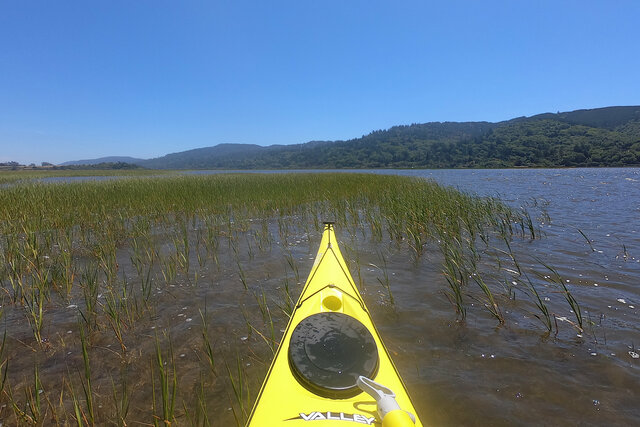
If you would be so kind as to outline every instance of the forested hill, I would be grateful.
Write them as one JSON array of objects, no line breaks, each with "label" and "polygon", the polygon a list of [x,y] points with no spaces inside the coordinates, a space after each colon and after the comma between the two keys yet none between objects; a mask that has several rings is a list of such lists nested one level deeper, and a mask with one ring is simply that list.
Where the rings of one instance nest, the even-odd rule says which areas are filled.
[{"label": "forested hill", "polygon": [[173,154],[137,163],[145,167],[187,169],[261,169],[328,168],[457,168],[536,167],[640,166],[640,106],[626,107],[612,107],[524,117],[496,123],[482,122],[437,122],[393,127],[387,130],[378,130],[359,138],[345,141],[314,141],[303,144],[262,147],[257,145],[225,144]]}]

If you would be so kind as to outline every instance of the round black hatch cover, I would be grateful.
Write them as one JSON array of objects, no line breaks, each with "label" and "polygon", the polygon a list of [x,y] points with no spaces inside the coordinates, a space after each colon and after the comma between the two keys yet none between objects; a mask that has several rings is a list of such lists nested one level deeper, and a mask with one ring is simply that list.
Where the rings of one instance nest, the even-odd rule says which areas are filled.
[{"label": "round black hatch cover", "polygon": [[343,313],[331,312],[323,312],[306,317],[296,326],[292,334],[289,346],[289,359],[292,371],[298,380],[306,387],[317,394],[330,397],[336,397],[353,395],[359,392],[356,382],[359,376],[374,377],[378,367],[378,351],[373,337],[367,328],[356,319]]}]

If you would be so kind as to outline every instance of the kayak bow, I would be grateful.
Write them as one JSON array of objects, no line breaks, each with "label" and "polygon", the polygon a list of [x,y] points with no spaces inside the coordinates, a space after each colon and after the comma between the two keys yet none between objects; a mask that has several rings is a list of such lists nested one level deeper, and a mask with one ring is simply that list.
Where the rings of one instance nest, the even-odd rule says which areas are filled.
[{"label": "kayak bow", "polygon": [[292,314],[280,345],[264,381],[247,423],[248,427],[295,426],[308,426],[310,421],[312,427],[333,426],[345,426],[359,424],[389,427],[422,426],[404,385],[373,323],[368,310],[349,272],[338,246],[332,223],[325,223],[321,244],[310,274]]}]

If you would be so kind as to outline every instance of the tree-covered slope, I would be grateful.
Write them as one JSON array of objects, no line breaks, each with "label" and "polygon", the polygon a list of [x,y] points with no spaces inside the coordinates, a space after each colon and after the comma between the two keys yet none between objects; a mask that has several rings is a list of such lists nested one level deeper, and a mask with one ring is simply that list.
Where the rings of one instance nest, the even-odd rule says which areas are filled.
[{"label": "tree-covered slope", "polygon": [[470,156],[471,163],[465,166],[498,167],[527,166],[547,167],[562,166],[620,166],[640,164],[640,121],[629,122],[613,130],[569,123],[552,119],[539,119],[511,124],[506,124],[498,126],[485,136],[480,144],[474,144]]},{"label": "tree-covered slope", "polygon": [[103,163],[122,163],[137,164],[145,160],[126,156],[111,156],[109,157],[105,157],[93,159],[71,161],[65,162],[60,164],[60,166],[65,166],[88,165],[93,165]]},{"label": "tree-covered slope", "polygon": [[314,141],[303,144],[262,147],[257,145],[239,144],[225,144],[177,153],[138,163],[149,168],[186,169],[289,169],[322,168],[460,168],[621,166],[640,165],[640,106],[610,107],[559,113],[547,113],[529,117],[521,117],[497,123],[481,122],[436,122],[393,127],[386,130],[377,130],[359,138],[343,141]]},{"label": "tree-covered slope", "polygon": [[600,128],[604,128],[612,130],[628,122],[636,120],[640,120],[640,107],[636,106],[619,106],[617,107],[608,107],[592,109],[584,109],[554,114],[547,113],[531,117],[532,120],[544,118],[549,119],[553,119],[572,124],[576,124]]},{"label": "tree-covered slope", "polygon": [[216,168],[220,168],[224,164],[231,164],[237,162],[238,160],[254,156],[261,151],[266,149],[266,147],[250,144],[220,144],[216,146],[201,148],[171,154],[158,158],[148,160],[138,163],[142,166],[149,168],[162,169],[180,169],[191,168],[195,169]]}]

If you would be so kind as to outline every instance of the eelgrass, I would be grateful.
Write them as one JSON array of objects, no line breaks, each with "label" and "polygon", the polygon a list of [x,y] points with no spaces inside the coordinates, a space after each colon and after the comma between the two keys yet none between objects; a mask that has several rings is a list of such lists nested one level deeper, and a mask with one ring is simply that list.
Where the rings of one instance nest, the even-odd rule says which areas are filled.
[{"label": "eelgrass", "polygon": [[[152,222],[168,220],[168,214],[179,220],[187,215],[202,213],[227,215],[231,229],[242,229],[243,219],[255,215],[262,218],[287,216],[304,213],[320,217],[327,216],[340,217],[346,224],[361,225],[360,213],[374,209],[395,234],[404,234],[407,229],[418,239],[427,237],[433,227],[461,232],[461,218],[466,218],[474,230],[493,223],[517,220],[518,216],[495,200],[478,198],[422,180],[403,177],[348,174],[276,174],[270,175],[229,175],[126,179],[114,181],[65,184],[28,184],[9,187],[0,192],[0,216],[3,232],[18,233],[11,225],[22,224],[29,230],[66,229],[75,225],[115,239],[127,237],[125,232],[143,218]],[[279,226],[281,235],[286,237],[289,221],[280,221]]]},{"label": "eelgrass", "polygon": [[[8,360],[6,357],[6,351],[7,333],[6,328],[3,334],[2,339],[0,346],[0,396],[2,396],[5,388],[7,378],[8,368]],[[0,318],[2,317],[2,313],[0,310]]]},{"label": "eelgrass", "polygon": [[247,385],[247,381],[241,357],[238,355],[235,360],[235,369],[229,366],[229,365],[225,360],[225,365],[227,372],[229,381],[231,385],[233,393],[232,409],[237,425],[240,427],[244,425],[248,417],[250,409],[250,394]]},{"label": "eelgrass", "polygon": [[40,180],[50,178],[85,177],[139,177],[148,176],[171,175],[176,173],[175,171],[143,169],[135,169],[119,170],[115,169],[109,170],[82,170],[44,169],[42,170],[4,170],[0,171],[0,185],[21,182],[29,182],[35,180]]},{"label": "eelgrass", "polygon": [[[130,404],[130,394],[128,382],[125,374],[119,381],[119,386],[111,379],[112,389],[112,394],[115,411],[115,424],[119,427],[123,427],[127,426],[126,420],[129,412]],[[120,391],[117,390],[120,388]]]},{"label": "eelgrass", "polygon": [[84,416],[85,419],[89,425],[95,424],[96,416],[93,395],[92,380],[91,367],[88,349],[88,344],[84,329],[82,325],[79,326],[80,334],[84,373],[81,383],[85,398],[86,412]]},{"label": "eelgrass", "polygon": [[[158,338],[156,335],[156,352],[154,360],[151,362],[152,366],[151,370],[153,389],[153,396],[152,400],[154,425],[159,426],[165,426],[172,425],[175,420],[174,410],[177,391],[177,376],[172,342],[168,337],[168,351],[166,354],[162,349]],[[156,399],[156,376],[158,379],[158,385],[159,391],[158,395],[159,403]]]},{"label": "eelgrass", "polygon": [[[244,357],[265,368],[278,345],[278,337],[293,309],[307,265],[298,265],[304,257],[294,251],[297,242],[307,239],[311,256],[325,219],[334,219],[350,240],[341,246],[360,289],[364,288],[366,276],[362,243],[367,241],[399,248],[411,262],[441,262],[446,293],[462,321],[472,309],[466,302],[479,299],[491,317],[505,323],[495,279],[480,272],[478,262],[485,251],[494,252],[499,263],[509,264],[515,276],[523,274],[510,245],[513,236],[534,239],[540,237],[527,211],[514,211],[496,199],[476,197],[420,179],[362,174],[254,174],[123,179],[69,184],[13,184],[0,189],[0,279],[5,304],[23,309],[36,345],[22,342],[38,353],[45,353],[44,343],[55,348],[66,331],[50,320],[49,310],[76,310],[82,319],[80,341],[69,337],[66,351],[81,353],[85,375],[67,375],[61,382],[73,397],[62,410],[61,419],[87,424],[107,420],[118,425],[135,422],[173,425],[183,416],[204,424],[217,418],[205,412],[216,409],[214,404],[207,405],[207,387],[226,378],[236,423],[242,424],[250,411],[249,381]],[[161,340],[147,329],[150,322],[177,327],[175,317],[167,317],[187,287],[202,288],[198,292],[216,292],[224,277],[232,277],[244,307],[237,309],[236,320],[246,324],[250,337],[236,346],[233,328],[208,328],[209,322],[226,322],[214,312],[207,316],[207,301],[200,313],[203,325],[193,353],[200,355],[201,371],[191,377],[201,379],[192,405],[175,405],[181,386],[180,359],[175,357],[173,346],[183,341]],[[136,392],[125,378],[115,385],[110,375],[101,387],[110,391],[97,394],[100,384],[90,367],[96,364],[95,348],[114,357],[118,369],[140,370],[147,378]],[[381,288],[391,304],[396,305],[386,257],[378,251],[379,277],[366,285]],[[33,395],[10,395],[15,421],[23,416],[38,417]],[[282,277],[257,276],[261,256],[271,254],[286,266]],[[9,386],[14,376],[7,374],[12,363],[0,353],[0,366]],[[235,363],[215,363],[231,353],[235,354]],[[279,293],[266,288],[262,280],[280,287]],[[89,337],[102,345],[89,347]],[[571,293],[564,287],[563,294],[571,301]],[[41,376],[37,367],[30,376]],[[112,409],[98,411],[102,404]]]},{"label": "eelgrass", "polygon": [[203,352],[209,369],[212,375],[215,376],[216,369],[216,365],[214,353],[212,345],[210,339],[208,329],[208,324],[209,320],[206,313],[206,307],[205,312],[199,311],[203,323],[202,326],[202,332],[201,332],[203,340]]},{"label": "eelgrass", "polygon": [[576,320],[576,323],[571,322],[576,329],[580,332],[584,331],[583,322],[584,320],[581,311],[580,305],[568,288],[564,280],[555,268],[542,261],[538,261],[551,272],[551,276],[546,276],[545,278],[560,288],[563,295],[570,307]]},{"label": "eelgrass", "polygon": [[578,228],[577,230],[585,240],[588,244],[592,252],[595,252],[592,242],[585,234],[582,230]]},{"label": "eelgrass", "polygon": [[390,279],[389,279],[387,263],[385,256],[382,252],[378,252],[378,256],[381,262],[381,267],[374,264],[370,264],[377,269],[382,273],[383,277],[376,277],[376,279],[382,286],[386,290],[389,302],[392,306],[396,303],[392,293],[390,285]]},{"label": "eelgrass", "polygon": [[538,292],[532,281],[526,276],[526,281],[525,283],[532,295],[532,298],[534,303],[538,309],[540,313],[534,313],[534,316],[541,321],[548,332],[550,333],[553,329],[553,325],[551,320],[552,316],[547,305],[541,297]]},{"label": "eelgrass", "polygon": [[42,393],[43,390],[41,381],[40,372],[37,362],[35,362],[33,370],[33,384],[25,389],[24,407],[21,407],[17,399],[14,399],[13,392],[10,388],[8,394],[16,419],[32,425],[38,425],[43,422]]}]

